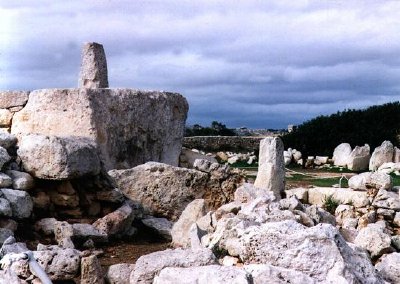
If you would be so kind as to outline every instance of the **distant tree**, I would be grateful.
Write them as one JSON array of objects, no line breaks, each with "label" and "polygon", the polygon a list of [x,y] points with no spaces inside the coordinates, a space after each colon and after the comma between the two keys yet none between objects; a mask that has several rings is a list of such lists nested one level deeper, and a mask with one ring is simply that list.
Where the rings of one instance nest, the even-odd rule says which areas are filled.
[{"label": "distant tree", "polygon": [[235,136],[236,134],[234,130],[230,129],[227,128],[226,125],[216,121],[213,121],[210,126],[211,127],[204,127],[198,124],[194,124],[192,128],[187,127],[185,132],[185,136],[189,137],[190,136]]}]

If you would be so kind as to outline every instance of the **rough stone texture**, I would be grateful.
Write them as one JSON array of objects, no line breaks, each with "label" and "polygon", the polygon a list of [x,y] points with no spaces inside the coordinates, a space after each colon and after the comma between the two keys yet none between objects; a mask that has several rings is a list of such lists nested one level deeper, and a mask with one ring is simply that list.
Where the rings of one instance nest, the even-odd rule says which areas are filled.
[{"label": "rough stone texture", "polygon": [[52,250],[34,251],[33,253],[35,258],[39,264],[43,267],[45,271],[51,280],[71,280],[76,277],[79,271],[80,265],[80,252],[74,249],[58,249],[60,248]]},{"label": "rough stone texture", "polygon": [[85,240],[90,239],[94,241],[95,242],[100,242],[98,243],[107,242],[108,240],[108,236],[103,232],[98,231],[93,225],[89,224],[79,223],[75,223],[77,224],[72,224],[73,231],[73,235],[72,236],[73,240],[77,239],[80,240]]},{"label": "rough stone texture", "polygon": [[0,91],[0,109],[6,109],[18,106],[24,106],[28,100],[29,95],[29,91]]},{"label": "rough stone texture", "polygon": [[12,230],[5,228],[0,228],[0,246],[3,245],[4,241],[11,236],[14,236],[14,234]]},{"label": "rough stone texture", "polygon": [[72,225],[65,221],[56,221],[54,227],[54,231],[55,239],[60,247],[67,249],[72,249],[75,247],[74,244],[71,239],[73,235],[74,234]]},{"label": "rough stone texture", "polygon": [[272,192],[265,189],[255,187],[253,184],[247,183],[245,183],[239,187],[235,192],[234,197],[234,201],[238,203],[246,203],[256,199],[256,198],[261,197],[269,197],[274,200],[274,196],[270,196]]},{"label": "rough stone texture", "polygon": [[392,254],[387,254],[382,256],[379,261],[375,266],[376,269],[380,272],[384,279],[390,283],[400,283],[400,253],[390,253]]},{"label": "rough stone texture", "polygon": [[292,220],[288,221],[267,223],[256,226],[244,223],[227,223],[222,234],[216,229],[216,236],[218,240],[218,249],[227,251],[232,256],[238,255],[244,264],[268,264],[297,271],[308,275],[318,282],[329,283],[383,283],[366,255],[349,247],[336,228],[328,224],[319,224],[310,228],[305,227]]},{"label": "rough stone texture", "polygon": [[106,277],[107,283],[112,284],[130,284],[130,275],[131,273],[134,269],[135,265],[133,264],[122,263],[120,264],[111,265],[107,270]]},{"label": "rough stone texture", "polygon": [[206,214],[205,203],[204,199],[197,199],[188,204],[175,224],[173,225],[171,233],[172,237],[172,242],[173,246],[178,247],[183,247],[185,248],[190,247],[191,242],[190,241],[190,231],[191,227],[195,222]]},{"label": "rough stone texture", "polygon": [[11,177],[10,177],[7,175],[3,173],[0,173],[0,188],[3,188],[10,187],[12,184],[13,183]]},{"label": "rough stone texture", "polygon": [[229,283],[242,284],[251,284],[249,273],[248,275],[245,270],[235,267],[230,267],[215,265],[208,265],[210,266],[190,267],[186,268],[168,267],[163,269],[154,279],[153,284],[165,284],[188,283],[199,283],[205,284],[209,283],[218,284],[225,284]]},{"label": "rough stone texture", "polygon": [[0,146],[6,149],[8,149],[16,145],[17,141],[17,137],[11,134],[6,131],[0,129]]},{"label": "rough stone texture", "polygon": [[367,193],[364,191],[355,191],[351,189],[345,188],[340,188],[318,187],[313,188],[308,188],[308,203],[323,206],[325,198],[331,195],[342,204],[347,204],[351,203],[354,207],[358,208],[367,206],[370,203],[368,199]]},{"label": "rough stone texture", "polygon": [[11,160],[11,158],[8,153],[6,149],[0,146],[0,171],[3,168],[4,164],[5,164]]},{"label": "rough stone texture", "polygon": [[399,196],[397,193],[388,191],[387,191],[383,189],[379,190],[375,197],[375,198],[372,203],[373,206],[380,208],[391,209],[396,211],[400,211],[400,201]]},{"label": "rough stone texture", "polygon": [[142,204],[146,214],[160,217],[164,217],[171,220],[177,220],[188,203],[195,199],[205,199],[207,209],[216,208],[223,204],[228,202],[233,199],[234,192],[238,184],[242,183],[242,177],[234,171],[231,171],[227,166],[209,162],[205,160],[196,160],[195,166],[203,171],[193,169],[179,168],[164,164],[153,162],[149,162],[131,169],[125,170],[114,170],[109,172],[116,182],[118,187],[127,197]]},{"label": "rough stone texture", "polygon": [[393,160],[394,163],[400,163],[400,149],[396,147],[394,147],[394,151]]},{"label": "rough stone texture", "polygon": [[393,162],[394,150],[393,144],[389,141],[384,141],[381,146],[376,147],[373,153],[372,154],[369,165],[369,170],[374,171],[378,169],[383,163],[392,162]]},{"label": "rough stone texture", "polygon": [[355,171],[360,171],[367,170],[369,166],[369,161],[371,156],[370,153],[370,148],[368,144],[363,145],[365,146],[357,146],[353,149],[348,158],[347,164],[347,168],[350,170]]},{"label": "rough stone texture", "polygon": [[83,257],[81,260],[81,284],[100,284],[104,283],[104,281],[102,269],[100,263],[95,255],[92,255],[87,257]]},{"label": "rough stone texture", "polygon": [[21,159],[24,169],[37,178],[58,180],[73,179],[88,175],[95,175],[99,173],[101,168],[97,150],[95,144],[91,139],[78,137],[61,137],[32,134],[21,137],[19,145],[18,154]]},{"label": "rough stone texture", "polygon": [[173,226],[172,222],[165,218],[157,218],[149,216],[141,220],[144,225],[152,230],[162,237],[167,240],[172,240],[171,231]]},{"label": "rough stone texture", "polygon": [[193,165],[196,159],[204,159],[209,161],[212,163],[217,163],[217,159],[212,156],[203,155],[203,154],[192,151],[193,150],[183,148],[180,157],[179,166],[182,167],[189,168],[193,168]]},{"label": "rough stone texture", "polygon": [[86,43],[83,47],[82,54],[82,58],[80,71],[79,78],[79,84],[78,84],[80,88],[109,88],[108,81],[107,63],[105,53],[102,45],[94,42],[90,43]]},{"label": "rough stone texture", "polygon": [[393,224],[397,226],[398,227],[400,227],[400,212],[396,212],[395,215],[394,219],[393,220]]},{"label": "rough stone texture", "polygon": [[294,196],[303,203],[308,203],[308,189],[306,188],[294,188],[285,191],[286,195],[286,197],[290,198],[290,197]]},{"label": "rough stone texture", "polygon": [[27,104],[24,109],[14,115],[11,133],[19,137],[29,134],[39,134],[53,136],[76,136],[89,138],[94,140],[100,150],[102,161],[107,169],[114,169],[129,168],[148,161],[159,161],[177,166],[181,149],[181,145],[188,108],[187,100],[178,94],[164,92],[140,91],[129,89],[81,89],[46,89],[33,91]]},{"label": "rough stone texture", "polygon": [[349,179],[348,184],[350,188],[358,190],[365,190],[373,188],[380,190],[379,189],[391,190],[392,186],[392,180],[390,176],[390,175],[380,172],[365,172],[354,176]]},{"label": "rough stone texture", "polygon": [[279,138],[268,137],[260,141],[259,167],[256,180],[255,181],[254,186],[259,188],[263,188],[269,190],[273,192],[277,200],[279,200],[285,188],[285,168],[283,155],[284,147],[282,140]]},{"label": "rough stone texture", "polygon": [[5,109],[0,109],[0,127],[9,127],[11,126],[11,122],[13,115],[9,110]]},{"label": "rough stone texture", "polygon": [[295,270],[282,268],[267,264],[252,264],[248,265],[245,265],[244,268],[252,277],[252,284],[260,284],[271,283],[282,284],[286,283],[293,284],[305,284],[303,283],[312,284],[317,283],[317,281],[309,276],[301,272]]},{"label": "rough stone texture", "polygon": [[202,266],[216,264],[216,259],[211,250],[207,249],[196,250],[186,249],[176,249],[174,250],[168,250],[156,252],[142,256],[138,259],[135,265],[135,270],[131,273],[130,278],[131,283],[152,283],[154,276],[165,267],[181,267]]},{"label": "rough stone texture", "polygon": [[31,215],[33,208],[33,202],[30,196],[27,192],[23,191],[3,188],[4,189],[0,189],[2,196],[10,202],[13,217],[17,218],[18,219],[27,218]]},{"label": "rough stone texture", "polygon": [[35,184],[34,180],[31,175],[25,172],[18,171],[14,170],[10,170],[6,171],[7,176],[8,174],[12,179],[12,184],[14,189],[21,190],[29,190],[33,188]]},{"label": "rough stone texture", "polygon": [[56,224],[57,220],[54,218],[44,218],[36,222],[34,227],[36,231],[43,233],[45,235],[50,235],[54,234],[54,228]]},{"label": "rough stone texture", "polygon": [[357,236],[354,241],[355,245],[367,250],[371,255],[372,258],[376,258],[380,256],[385,253],[392,251],[391,244],[391,237],[385,233],[381,226],[374,224],[369,224],[368,226],[360,230]]},{"label": "rough stone texture", "polygon": [[98,231],[107,235],[114,235],[122,233],[130,228],[132,222],[135,216],[132,207],[128,204],[124,204],[123,206],[101,218],[97,220],[93,223],[93,227],[98,230]]},{"label": "rough stone texture", "polygon": [[315,205],[313,205],[306,208],[305,212],[314,222],[314,224],[325,223],[330,224],[334,226],[336,225],[336,220],[334,216],[328,212],[321,208]]},{"label": "rough stone texture", "polygon": [[10,203],[7,199],[3,198],[0,198],[0,216],[12,217],[12,211]]},{"label": "rough stone texture", "polygon": [[348,163],[350,155],[352,151],[350,144],[346,143],[342,143],[339,145],[334,149],[333,156],[334,165],[337,166],[346,166]]},{"label": "rough stone texture", "polygon": [[249,136],[251,137],[239,136],[196,136],[192,137],[185,137],[183,140],[183,146],[189,149],[196,149],[215,152],[218,151],[227,151],[225,150],[241,152],[246,151],[255,151],[259,149],[260,141],[264,138]]}]

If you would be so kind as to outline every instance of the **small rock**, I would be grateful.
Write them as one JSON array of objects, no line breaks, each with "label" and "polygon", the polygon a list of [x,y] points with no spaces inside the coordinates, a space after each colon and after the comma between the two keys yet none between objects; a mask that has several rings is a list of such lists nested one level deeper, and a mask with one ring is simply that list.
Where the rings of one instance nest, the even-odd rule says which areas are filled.
[{"label": "small rock", "polygon": [[97,258],[96,256],[92,255],[93,256],[83,257],[81,260],[81,284],[100,284],[104,283],[104,281],[102,269],[100,263]]},{"label": "small rock", "polygon": [[130,275],[133,271],[135,266],[134,264],[120,263],[122,264],[115,264],[110,266],[107,271],[106,277],[109,284],[127,284],[131,283],[129,281]]},{"label": "small rock", "polygon": [[11,159],[11,158],[8,153],[6,149],[0,146],[0,169],[2,169],[4,165],[4,164],[8,163]]},{"label": "small rock", "polygon": [[391,238],[388,234],[384,233],[383,229],[379,225],[373,224],[369,224],[368,226],[360,230],[356,238],[354,243],[358,246],[370,252],[372,258],[376,258],[386,253],[394,251],[391,246]]},{"label": "small rock", "polygon": [[173,226],[172,222],[165,218],[157,218],[150,216],[146,217],[141,220],[144,225],[154,231],[165,239],[170,241],[172,240],[171,231]]},{"label": "small rock", "polygon": [[50,235],[54,234],[54,229],[56,225],[57,221],[55,218],[44,218],[36,222],[34,227],[37,232],[40,232],[44,234],[45,235]]},{"label": "small rock", "polygon": [[12,178],[13,182],[13,188],[19,190],[28,190],[33,188],[35,183],[34,184],[34,180],[31,175],[27,173],[14,170],[10,170],[6,171],[7,176],[8,175]]},{"label": "small rock", "polygon": [[0,173],[0,188],[6,188],[11,186],[13,182],[12,181],[11,177],[10,177],[7,175],[3,173]]},{"label": "small rock", "polygon": [[10,203],[13,217],[20,219],[30,217],[31,214],[33,209],[33,202],[29,194],[25,191],[16,190],[3,188],[4,189],[0,189],[0,191],[5,199],[7,199]]}]

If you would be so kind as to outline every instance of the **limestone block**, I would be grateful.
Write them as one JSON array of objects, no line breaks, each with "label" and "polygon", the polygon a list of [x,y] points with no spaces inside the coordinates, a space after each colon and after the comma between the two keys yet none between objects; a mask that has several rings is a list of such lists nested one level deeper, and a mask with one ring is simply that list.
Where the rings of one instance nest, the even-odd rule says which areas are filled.
[{"label": "limestone block", "polygon": [[3,109],[14,107],[22,106],[25,105],[28,100],[29,95],[29,91],[0,91],[0,108]]},{"label": "limestone block", "polygon": [[9,110],[5,109],[0,109],[0,126],[3,127],[7,127],[11,126],[11,122],[13,115]]},{"label": "limestone block", "polygon": [[350,155],[352,151],[350,144],[346,143],[342,143],[339,145],[334,149],[333,156],[334,165],[337,166],[346,166],[348,162]]},{"label": "limestone block", "polygon": [[28,134],[38,134],[63,137],[70,136],[86,137],[92,139],[100,150],[101,159],[107,170],[114,169],[129,168],[150,161],[158,161],[174,165],[178,164],[188,107],[186,99],[180,95],[175,93],[147,91],[140,91],[129,89],[83,89],[46,89],[33,91],[27,104],[24,109],[14,115],[11,133],[20,138]]},{"label": "limestone block", "polygon": [[369,170],[374,171],[378,169],[382,164],[389,162],[393,162],[394,151],[394,147],[392,143],[389,141],[384,141],[381,146],[375,148],[374,152],[372,154],[369,165]]}]

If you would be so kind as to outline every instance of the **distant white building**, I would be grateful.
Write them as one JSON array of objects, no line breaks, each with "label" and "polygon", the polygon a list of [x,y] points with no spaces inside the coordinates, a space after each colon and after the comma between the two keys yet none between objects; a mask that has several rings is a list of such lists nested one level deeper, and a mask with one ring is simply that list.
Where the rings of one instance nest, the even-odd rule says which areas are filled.
[{"label": "distant white building", "polygon": [[287,127],[289,133],[293,132],[296,128],[296,125],[293,125],[292,124],[288,125],[288,129]]}]

